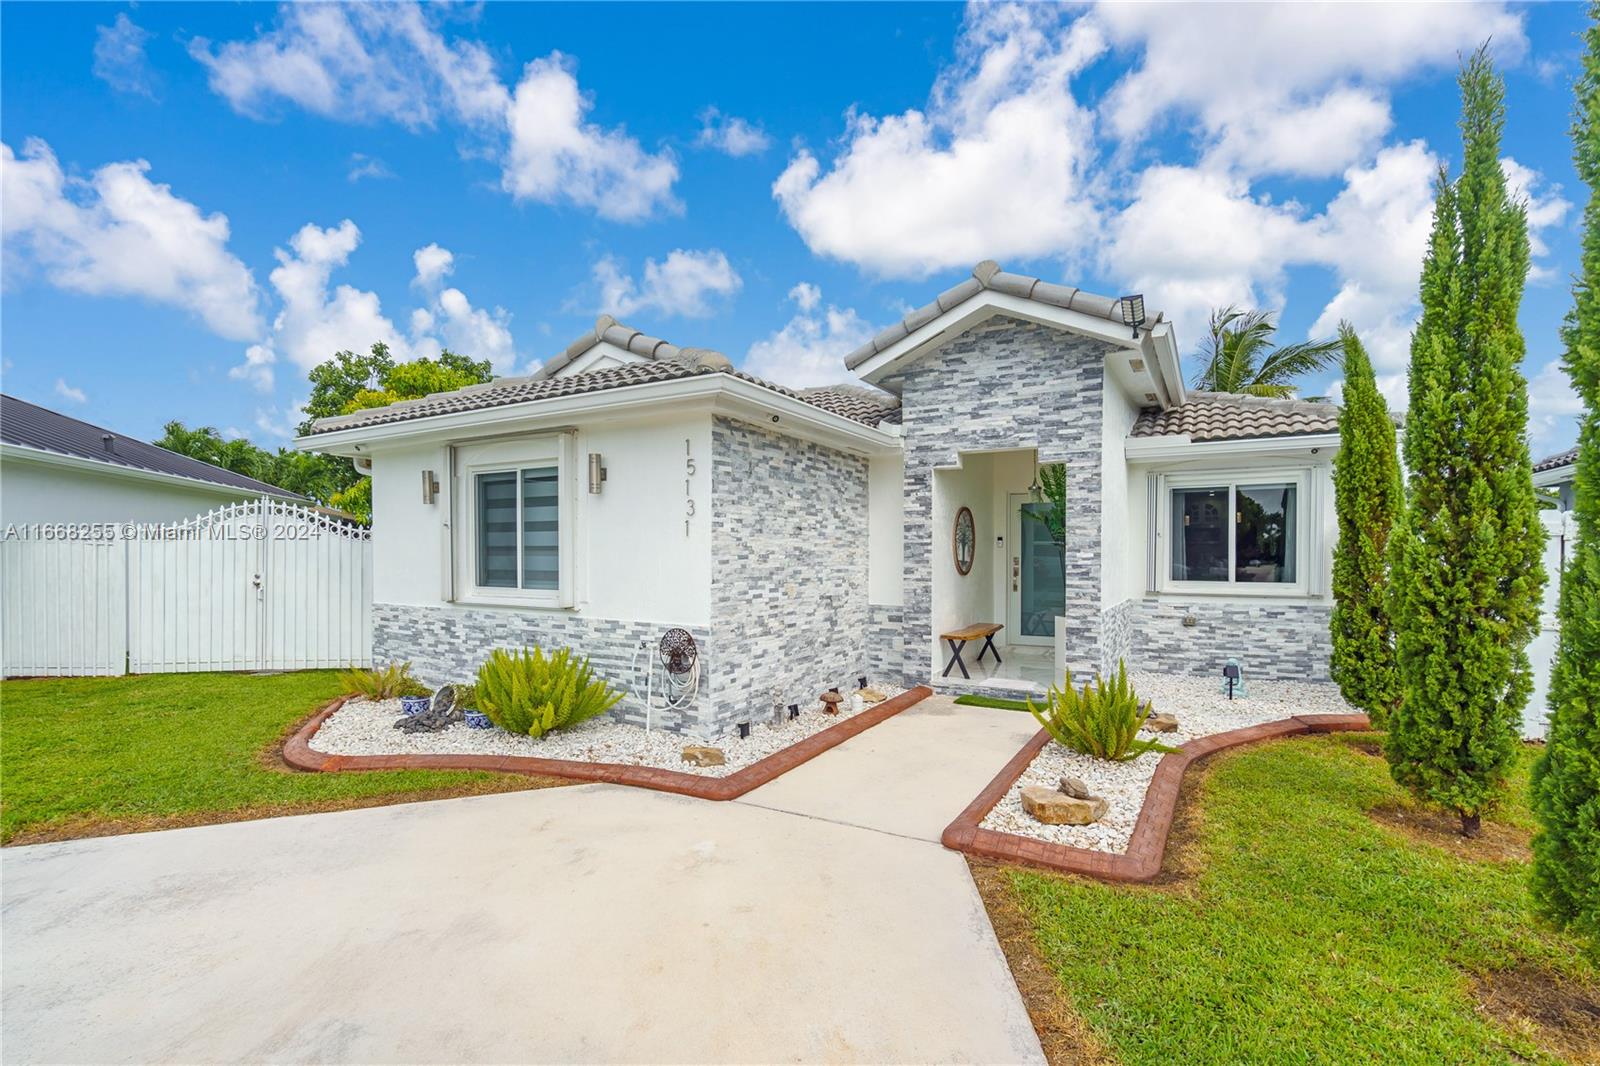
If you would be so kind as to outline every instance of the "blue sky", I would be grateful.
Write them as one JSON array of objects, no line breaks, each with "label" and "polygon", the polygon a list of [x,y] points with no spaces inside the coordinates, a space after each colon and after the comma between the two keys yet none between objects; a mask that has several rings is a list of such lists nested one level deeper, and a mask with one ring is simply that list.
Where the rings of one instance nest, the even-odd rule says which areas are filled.
[{"label": "blue sky", "polygon": [[1455,67],[1459,53],[1489,38],[1508,85],[1507,172],[1529,201],[1537,254],[1523,308],[1536,454],[1571,443],[1575,402],[1556,363],[1583,198],[1566,135],[1584,13],[1581,5],[964,7],[907,4],[334,6],[10,4],[0,5],[0,165],[4,254],[0,326],[4,390],[130,434],[151,438],[172,417],[282,444],[306,395],[305,368],[336,350],[384,339],[403,354],[434,354],[441,343],[520,372],[552,356],[604,311],[675,343],[717,348],[755,372],[793,385],[840,379],[846,351],[963,276],[979,258],[1110,295],[1138,291],[1176,320],[1185,352],[1193,351],[1209,308],[1230,302],[1280,309],[1285,339],[1325,333],[1342,317],[1361,329],[1392,399],[1399,402],[1434,168],[1459,160]]}]

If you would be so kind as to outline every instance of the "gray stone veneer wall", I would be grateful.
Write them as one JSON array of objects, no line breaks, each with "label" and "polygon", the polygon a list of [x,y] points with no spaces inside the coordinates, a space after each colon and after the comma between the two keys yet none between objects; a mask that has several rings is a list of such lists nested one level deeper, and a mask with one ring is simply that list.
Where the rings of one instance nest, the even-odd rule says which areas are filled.
[{"label": "gray stone veneer wall", "polygon": [[[583,617],[564,612],[509,608],[494,609],[374,603],[373,608],[373,652],[375,662],[411,661],[414,675],[430,685],[474,680],[479,666],[494,647],[517,648],[536,645],[551,651],[565,646],[589,658],[597,675],[616,687],[637,688],[637,696],[631,694],[611,712],[612,716],[643,725],[644,655],[635,656],[641,640],[649,641],[652,651],[665,629],[663,624]],[[688,707],[678,712],[663,712],[658,701],[652,724],[677,732],[701,733],[701,724],[708,719],[711,703],[703,680],[700,693]],[[709,633],[702,628],[690,629],[705,656],[709,656]]]},{"label": "gray stone veneer wall", "polygon": [[1119,660],[1125,662],[1129,671],[1140,668],[1133,658],[1134,624],[1134,601],[1126,600],[1102,611],[1101,617],[1102,633],[1102,658],[1101,669],[1103,676],[1109,676],[1116,671]]},{"label": "gray stone veneer wall", "polygon": [[[1220,676],[1221,665],[1230,657],[1239,659],[1248,677],[1325,681],[1329,679],[1331,605],[1301,603],[1198,601],[1171,602],[1146,599],[1129,601],[1133,633],[1130,667],[1151,671]],[[1195,626],[1182,625],[1185,615],[1195,616]]]},{"label": "gray stone veneer wall", "polygon": [[871,604],[869,608],[869,623],[867,632],[866,673],[874,685],[902,686],[921,683],[922,680],[908,681],[905,671],[903,608],[897,605]]},{"label": "gray stone veneer wall", "polygon": [[933,566],[950,566],[948,556],[934,560],[933,543],[948,544],[950,530],[931,530],[933,470],[956,465],[959,452],[1037,448],[1041,463],[1065,462],[1068,478],[1065,617],[1069,665],[1075,673],[1090,674],[1101,665],[1101,501],[1102,395],[1105,360],[1111,345],[1000,315],[957,337],[892,376],[901,391],[905,454],[904,661],[907,678],[925,683],[939,669],[931,665]]},{"label": "gray stone veneer wall", "polygon": [[814,704],[822,692],[837,685],[847,693],[867,670],[868,580],[865,540],[868,466],[866,459],[719,416],[712,428],[712,642],[717,653],[709,662],[712,703],[710,725],[719,732],[743,721],[767,721],[786,703]]}]

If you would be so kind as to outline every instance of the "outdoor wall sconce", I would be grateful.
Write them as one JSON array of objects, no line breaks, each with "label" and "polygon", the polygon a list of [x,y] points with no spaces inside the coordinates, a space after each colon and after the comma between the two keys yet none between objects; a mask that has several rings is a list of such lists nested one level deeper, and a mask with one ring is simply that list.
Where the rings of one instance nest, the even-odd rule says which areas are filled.
[{"label": "outdoor wall sconce", "polygon": [[422,475],[423,490],[422,497],[424,505],[431,505],[435,503],[440,486],[432,470],[423,470]]},{"label": "outdoor wall sconce", "polygon": [[593,494],[600,494],[602,490],[602,485],[607,479],[607,471],[603,463],[603,459],[601,453],[588,453],[588,493]]},{"label": "outdoor wall sconce", "polygon": [[1143,294],[1124,295],[1120,299],[1122,317],[1125,325],[1131,327],[1133,340],[1138,338],[1138,329],[1144,322],[1146,317],[1144,299]]}]

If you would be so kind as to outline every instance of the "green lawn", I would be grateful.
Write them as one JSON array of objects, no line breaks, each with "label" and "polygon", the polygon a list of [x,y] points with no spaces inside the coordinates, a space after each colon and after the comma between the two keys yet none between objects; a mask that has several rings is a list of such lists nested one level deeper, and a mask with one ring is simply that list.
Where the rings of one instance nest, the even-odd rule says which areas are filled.
[{"label": "green lawn", "polygon": [[1524,799],[1532,751],[1526,752],[1513,784],[1512,802],[1485,834],[1498,840],[1501,861],[1462,858],[1369,818],[1368,810],[1410,806],[1389,779],[1385,762],[1361,751],[1362,738],[1336,736],[1274,743],[1219,757],[1199,787],[1179,831],[1188,835],[1178,859],[1181,876],[1157,886],[1122,887],[1016,869],[1005,869],[996,884],[1014,893],[1044,961],[1098,1037],[1125,1063],[1469,1063],[1547,1061],[1551,1038],[1525,1023],[1496,1023],[1475,1008],[1475,976],[1490,977],[1491,985],[1562,990],[1580,1006],[1565,1017],[1600,1023],[1600,979],[1573,942],[1539,926],[1531,912],[1521,845],[1532,822]]},{"label": "green lawn", "polygon": [[968,693],[956,697],[954,702],[959,705],[977,706],[1026,712],[1029,708],[1026,701]]},{"label": "green lawn", "polygon": [[340,692],[334,672],[305,672],[270,676],[227,674],[172,674],[129,677],[0,681],[0,843],[363,805],[393,799],[526,788],[552,782],[508,775],[446,771],[355,772],[332,774],[293,772],[276,763],[271,751],[295,724]]}]

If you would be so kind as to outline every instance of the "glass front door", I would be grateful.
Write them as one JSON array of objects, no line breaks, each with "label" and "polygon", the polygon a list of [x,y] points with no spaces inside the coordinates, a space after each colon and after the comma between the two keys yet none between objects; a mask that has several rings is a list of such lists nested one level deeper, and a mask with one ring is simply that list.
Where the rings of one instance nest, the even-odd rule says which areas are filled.
[{"label": "glass front door", "polygon": [[1051,504],[1033,501],[1028,494],[1011,495],[1008,568],[1005,574],[1008,591],[1008,644],[1054,646],[1055,619],[1064,613],[1065,594],[1063,556],[1043,518]]}]

